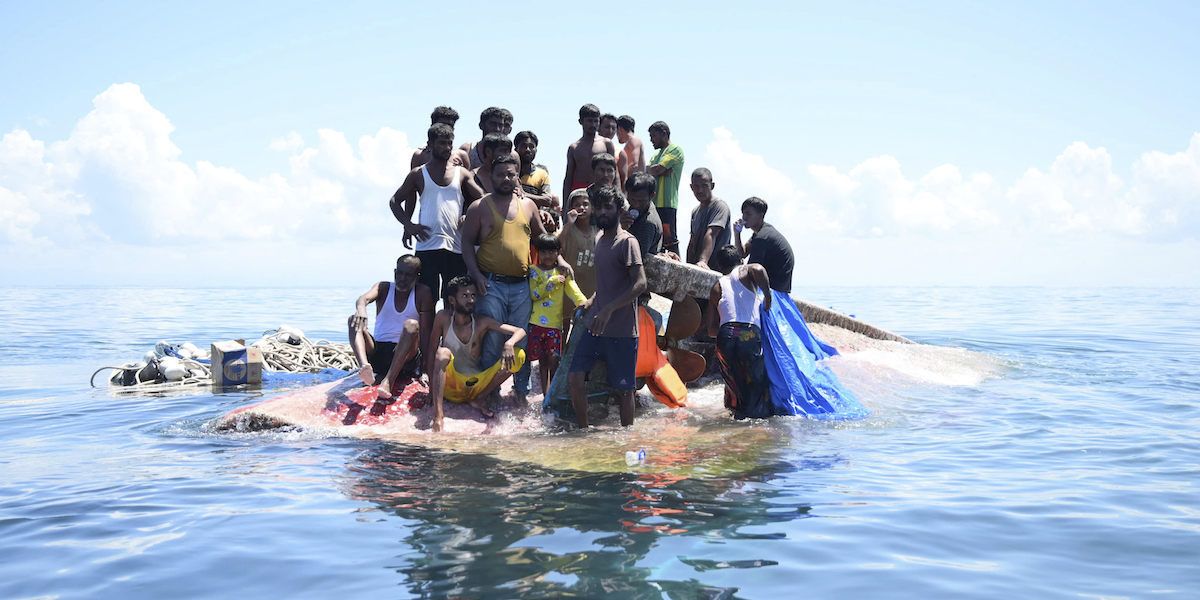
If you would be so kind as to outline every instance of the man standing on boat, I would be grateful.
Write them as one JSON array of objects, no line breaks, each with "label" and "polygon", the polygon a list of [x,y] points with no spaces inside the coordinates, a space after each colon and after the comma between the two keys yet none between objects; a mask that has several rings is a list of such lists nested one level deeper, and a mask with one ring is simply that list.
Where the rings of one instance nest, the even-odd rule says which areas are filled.
[{"label": "man standing on boat", "polygon": [[601,117],[600,109],[592,104],[586,104],[579,109],[579,122],[582,128],[582,137],[569,146],[564,178],[563,194],[567,196],[573,191],[587,187],[594,183],[591,166],[593,157],[606,152],[611,157],[616,155],[616,148],[613,141],[598,134]]},{"label": "man standing on boat", "polygon": [[623,115],[617,118],[617,139],[623,146],[618,161],[619,171],[618,176],[621,181],[626,181],[633,173],[645,171],[646,167],[644,145],[641,139],[634,135],[635,120],[631,116]]},{"label": "man standing on boat", "polygon": [[[483,196],[483,190],[474,182],[468,169],[450,164],[453,152],[453,130],[447,125],[439,123],[429,127],[427,138],[432,157],[428,163],[411,171],[389,203],[393,214],[404,227],[403,243],[406,248],[412,247],[412,240],[416,239],[415,253],[422,263],[420,283],[426,285],[442,299],[445,295],[445,285],[452,278],[466,273],[466,266],[462,257],[460,223],[467,204]],[[419,195],[421,208],[417,223],[411,222]]]},{"label": "man standing on boat", "polygon": [[480,162],[472,169],[475,183],[487,194],[494,192],[493,183],[491,175],[490,164],[496,157],[511,154],[513,146],[511,140],[505,135],[501,133],[488,133],[484,138],[475,148],[478,152]]},{"label": "man standing on boat", "polygon": [[[503,153],[493,161],[490,171],[495,191],[469,207],[462,229],[463,256],[468,273],[474,281],[477,291],[477,312],[507,325],[523,328],[528,324],[532,308],[527,279],[531,262],[530,246],[532,237],[545,233],[537,205],[531,200],[517,195],[516,190],[519,185],[519,161]],[[484,338],[481,363],[489,366],[499,360],[504,344],[503,335],[492,331]],[[522,381],[520,377],[513,383],[517,394],[523,397],[529,393],[528,376]],[[559,262],[569,275],[571,270],[560,257]]]},{"label": "man standing on boat", "polygon": [[657,121],[648,128],[649,137],[654,148],[658,150],[651,159],[646,171],[657,178],[656,206],[663,224],[664,240],[664,250],[678,254],[679,244],[677,226],[677,212],[679,200],[679,189],[684,163],[684,154],[682,148],[670,141],[670,128],[664,121]]},{"label": "man standing on boat", "polygon": [[468,168],[474,170],[482,166],[488,167],[480,153],[479,145],[488,134],[498,133],[508,137],[511,133],[514,119],[512,113],[506,109],[495,107],[490,107],[481,112],[479,126],[481,133],[481,142],[466,142],[459,148],[468,154],[469,161]]},{"label": "man standing on boat", "polygon": [[686,256],[687,262],[705,269],[710,269],[709,262],[714,251],[728,245],[731,239],[730,226],[731,215],[728,206],[722,199],[714,196],[712,192],[715,187],[710,170],[702,167],[695,170],[692,175],[690,187],[699,204],[692,212],[690,223],[690,236]]},{"label": "man standing on boat", "polygon": [[[361,367],[359,373],[365,385],[379,385],[378,395],[383,398],[391,398],[392,385],[401,379],[417,377],[421,365],[419,349],[427,347],[433,321],[435,300],[429,287],[417,281],[422,269],[421,261],[413,255],[404,255],[397,260],[393,282],[380,281],[357,300],[355,314],[348,319],[350,345]],[[367,304],[376,303],[376,314],[374,335],[367,330]]]},{"label": "man standing on boat", "polygon": [[[458,112],[449,107],[441,106],[435,108],[431,115],[431,125],[442,123],[453,129],[459,117]],[[415,169],[429,162],[432,158],[432,149],[428,143],[415,150],[410,163],[410,169]],[[466,166],[468,162],[468,156],[466,152],[460,149],[455,149],[450,162],[457,166]]]},{"label": "man standing on boat", "polygon": [[[761,264],[769,277],[771,289],[786,294],[791,293],[794,264],[794,255],[789,242],[778,230],[764,220],[769,204],[757,197],[750,197],[743,202],[741,209],[742,218],[734,224],[734,244],[743,257],[748,256],[748,263]],[[741,235],[744,228],[752,229],[753,236],[743,245]]]}]

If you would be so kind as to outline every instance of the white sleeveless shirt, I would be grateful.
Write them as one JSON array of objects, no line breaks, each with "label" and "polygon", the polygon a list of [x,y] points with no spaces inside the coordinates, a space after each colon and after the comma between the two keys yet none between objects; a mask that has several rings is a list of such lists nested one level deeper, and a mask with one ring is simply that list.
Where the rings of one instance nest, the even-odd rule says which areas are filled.
[{"label": "white sleeveless shirt", "polygon": [[403,312],[397,312],[394,305],[394,293],[396,286],[393,281],[389,286],[389,290],[386,300],[376,317],[374,336],[375,341],[397,343],[403,330],[404,323],[410,319],[419,321],[419,315],[415,305],[415,298],[417,291],[415,286],[409,293],[408,302]]},{"label": "white sleeveless shirt", "polygon": [[762,298],[757,289],[749,289],[738,278],[743,274],[745,267],[740,265],[735,271],[719,279],[722,295],[718,305],[719,318],[722,325],[728,322],[750,323],[761,327],[760,309]]},{"label": "white sleeveless shirt", "polygon": [[422,251],[446,249],[456,253],[461,253],[459,222],[463,212],[464,199],[461,188],[462,178],[459,171],[462,167],[454,166],[451,185],[441,186],[432,180],[426,164],[420,168],[424,179],[424,189],[419,198],[420,205],[418,217],[419,224],[430,228],[430,236],[426,241],[416,241],[415,250]]}]

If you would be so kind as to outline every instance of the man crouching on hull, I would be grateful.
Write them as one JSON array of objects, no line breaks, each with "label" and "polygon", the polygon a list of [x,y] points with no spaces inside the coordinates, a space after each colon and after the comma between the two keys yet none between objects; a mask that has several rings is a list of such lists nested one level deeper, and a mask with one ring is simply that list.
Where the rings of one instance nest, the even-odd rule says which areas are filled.
[{"label": "man crouching on hull", "polygon": [[[432,428],[436,432],[441,431],[443,424],[443,399],[457,403],[468,403],[479,410],[486,419],[494,416],[487,406],[489,396],[495,395],[502,383],[521,368],[525,361],[525,351],[515,347],[525,336],[524,330],[475,313],[476,293],[475,282],[468,276],[459,276],[450,281],[448,288],[449,308],[438,313],[434,320],[428,348],[429,352],[430,395],[433,401],[435,413]],[[509,336],[504,343],[499,361],[485,369],[480,363],[484,336],[490,330]]]},{"label": "man crouching on hull", "polygon": [[[415,255],[404,255],[397,260],[393,282],[379,282],[357,299],[355,314],[349,318],[349,343],[361,367],[359,375],[366,385],[379,385],[378,394],[380,398],[391,398],[393,386],[400,378],[417,378],[420,365],[420,349],[426,347],[434,319],[434,298],[429,286],[417,283],[421,270],[421,262]],[[366,305],[376,303],[376,319],[374,335],[367,331]]]}]

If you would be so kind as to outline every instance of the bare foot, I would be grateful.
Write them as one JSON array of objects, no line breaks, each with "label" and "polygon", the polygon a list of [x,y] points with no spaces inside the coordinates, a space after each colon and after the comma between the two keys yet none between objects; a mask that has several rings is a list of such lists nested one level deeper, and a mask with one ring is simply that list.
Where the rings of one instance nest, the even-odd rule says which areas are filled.
[{"label": "bare foot", "polygon": [[374,384],[374,374],[372,366],[370,364],[366,364],[357,372],[364,385],[370,386]]},{"label": "bare foot", "polygon": [[434,432],[441,432],[443,428],[443,418],[435,418],[432,422],[431,430]]},{"label": "bare foot", "polygon": [[487,407],[487,398],[478,398],[468,403],[473,407],[474,407],[480,411],[484,417],[490,419],[496,415]]}]

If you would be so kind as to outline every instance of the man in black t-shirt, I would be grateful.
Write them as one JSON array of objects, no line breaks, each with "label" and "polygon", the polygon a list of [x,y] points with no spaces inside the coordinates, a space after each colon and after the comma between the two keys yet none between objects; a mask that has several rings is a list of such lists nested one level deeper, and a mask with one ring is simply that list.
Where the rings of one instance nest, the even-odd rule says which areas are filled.
[{"label": "man in black t-shirt", "polygon": [[[775,228],[764,221],[768,206],[766,202],[756,197],[751,197],[744,201],[741,208],[742,216],[734,225],[734,244],[744,256],[748,256],[748,262],[761,264],[768,274],[771,289],[789,295],[791,291],[794,260],[792,249],[786,238]],[[748,228],[754,231],[754,235],[743,245],[741,237],[742,228]]]}]

